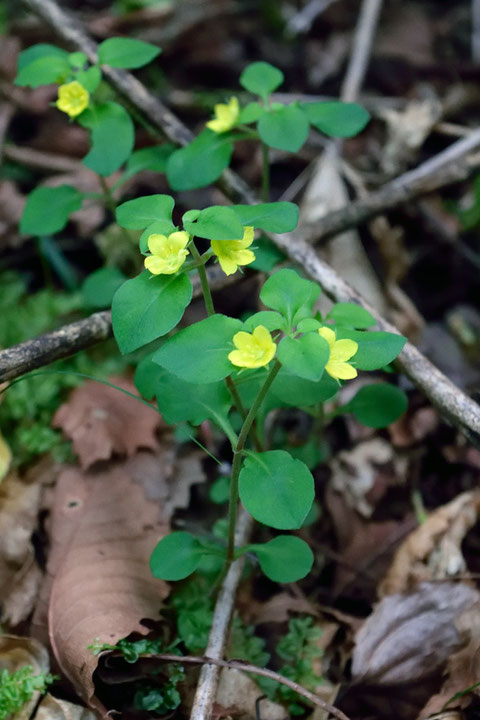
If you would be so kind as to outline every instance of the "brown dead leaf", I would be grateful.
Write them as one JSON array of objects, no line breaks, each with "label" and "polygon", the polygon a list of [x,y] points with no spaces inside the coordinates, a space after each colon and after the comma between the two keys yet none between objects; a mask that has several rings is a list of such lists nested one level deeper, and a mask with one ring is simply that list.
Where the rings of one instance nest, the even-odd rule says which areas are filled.
[{"label": "brown dead leaf", "polygon": [[[262,692],[253,680],[248,675],[241,671],[234,669],[223,668],[220,674],[220,678],[216,698],[216,702],[223,707],[236,707],[235,717],[239,717],[242,720],[251,720],[255,715],[255,703],[262,694]],[[288,720],[288,712],[283,706],[266,699],[261,701],[260,710],[262,720]]]},{"label": "brown dead leaf", "polygon": [[423,440],[434,432],[437,428],[439,424],[439,416],[435,409],[431,407],[422,407],[412,413],[407,413],[390,425],[387,429],[391,440],[394,447],[399,448],[411,447]]},{"label": "brown dead leaf", "polygon": [[[140,448],[156,449],[158,445],[155,433],[162,421],[154,406],[150,408],[113,388],[96,382],[88,382],[73,391],[68,402],[61,406],[54,416],[53,425],[61,428],[68,438],[72,440],[74,449],[78,455],[81,467],[85,469],[102,460],[107,460],[116,455],[132,455]],[[128,391],[136,394],[134,384],[122,378],[112,378],[111,382]]]},{"label": "brown dead leaf", "polygon": [[248,621],[255,625],[265,623],[282,623],[287,622],[293,613],[301,613],[316,616],[318,612],[314,604],[309,601],[306,597],[300,596],[292,596],[286,590],[275,595],[265,602],[259,602],[249,595],[245,600],[245,607],[242,613],[242,617],[248,617]]},{"label": "brown dead leaf", "polygon": [[455,583],[420,583],[414,593],[390,595],[380,601],[357,634],[352,663],[352,676],[355,682],[376,685],[395,685],[423,680],[440,670],[451,654],[460,648],[464,640],[455,626],[455,620],[464,612],[478,604],[480,597],[478,592],[465,584]]},{"label": "brown dead leaf", "polygon": [[2,610],[2,621],[13,627],[28,617],[33,607],[41,577],[41,573],[35,561],[31,537],[36,526],[42,491],[41,484],[32,480],[22,479],[11,472],[0,485],[0,606]]},{"label": "brown dead leaf", "polygon": [[93,694],[92,674],[98,661],[87,647],[97,638],[102,642],[114,643],[133,632],[144,634],[147,630],[141,619],[156,619],[169,589],[164,582],[153,579],[149,569],[149,557],[156,543],[169,530],[161,520],[159,503],[147,499],[142,487],[117,466],[111,470],[92,474],[85,474],[75,469],[67,470],[59,476],[52,515],[52,548],[50,552],[45,586],[42,590],[43,604],[37,608],[35,620],[41,623],[46,601],[48,604],[48,623],[51,646],[61,668],[88,703],[98,706]]},{"label": "brown dead leaf", "polygon": [[460,546],[466,534],[475,523],[480,511],[480,489],[458,495],[454,500],[432,512],[425,522],[409,534],[396,553],[390,569],[379,587],[379,596],[381,597],[395,593],[407,591],[420,581],[445,579],[464,572],[466,567]]},{"label": "brown dead leaf", "polygon": [[[7,669],[11,672],[14,672],[25,666],[31,666],[35,675],[42,673],[48,673],[50,668],[48,652],[40,643],[31,638],[14,636],[15,635],[0,635],[0,669]],[[39,699],[39,692],[35,692],[32,697],[15,716],[15,720],[28,720]]]},{"label": "brown dead leaf", "polygon": [[451,708],[450,713],[455,708],[464,708],[471,702],[472,696],[480,696],[480,687],[473,688],[471,693],[448,703],[453,696],[477,684],[480,678],[480,606],[477,604],[460,615],[455,621],[455,626],[466,643],[463,648],[449,657],[445,672],[445,681],[439,693],[432,697],[419,715],[420,719],[438,713],[448,704]]},{"label": "brown dead leaf", "polygon": [[42,700],[34,716],[34,720],[97,720],[97,716],[91,711],[81,706],[62,699],[54,698],[51,694],[46,694]]}]

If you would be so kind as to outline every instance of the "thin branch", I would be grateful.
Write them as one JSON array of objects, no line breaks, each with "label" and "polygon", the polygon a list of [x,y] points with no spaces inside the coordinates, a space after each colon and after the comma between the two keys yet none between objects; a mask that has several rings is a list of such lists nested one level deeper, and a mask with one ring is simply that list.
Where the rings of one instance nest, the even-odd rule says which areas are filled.
[{"label": "thin branch", "polygon": [[[190,720],[203,720],[210,717],[212,708],[216,697],[220,673],[219,669],[223,662],[223,657],[225,653],[229,629],[233,612],[236,593],[241,577],[245,559],[241,557],[231,565],[221,587],[215,606],[206,652],[210,659],[210,663],[203,666],[200,675],[190,714]],[[243,508],[239,516],[235,538],[237,547],[246,544],[250,535],[253,522],[252,518]]]},{"label": "thin branch", "polygon": [[341,99],[345,102],[352,102],[356,101],[367,70],[374,38],[379,18],[383,3],[383,0],[364,0],[362,4],[360,13],[356,29],[354,36],[351,57],[341,90]]},{"label": "thin branch", "polygon": [[175,662],[185,664],[195,664],[210,665],[247,672],[271,679],[289,688],[308,700],[312,703],[340,720],[349,720],[349,718],[339,709],[327,702],[317,695],[309,691],[297,683],[274,671],[264,668],[239,660],[224,660],[211,657],[207,652],[205,656],[182,656],[166,654],[157,654],[149,656],[164,662]]}]

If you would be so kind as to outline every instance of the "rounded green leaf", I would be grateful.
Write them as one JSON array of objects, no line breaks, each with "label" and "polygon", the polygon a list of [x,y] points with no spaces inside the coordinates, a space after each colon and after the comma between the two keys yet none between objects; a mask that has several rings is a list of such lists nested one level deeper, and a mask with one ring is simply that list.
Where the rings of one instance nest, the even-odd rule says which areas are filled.
[{"label": "rounded green leaf", "polygon": [[101,105],[86,109],[79,118],[79,122],[91,130],[91,149],[82,161],[86,166],[103,177],[107,177],[117,170],[128,158],[133,148],[134,142],[134,128],[132,120],[128,112],[119,104],[112,102],[108,102]]},{"label": "rounded green leaf", "polygon": [[339,391],[339,384],[325,372],[322,377],[319,382],[315,382],[298,377],[289,372],[283,366],[274,381],[271,388],[271,395],[283,403],[296,407],[309,407],[332,398]]},{"label": "rounded green leaf", "polygon": [[227,416],[231,406],[232,400],[226,385],[222,382],[203,384],[195,384],[184,381],[177,376],[157,365],[157,370],[155,384],[155,392],[158,408],[164,419],[169,424],[175,424],[183,422],[189,422],[193,425],[198,425],[208,418],[221,426],[223,419]]},{"label": "rounded green leaf", "polygon": [[82,286],[83,303],[85,307],[92,309],[110,308],[114,294],[127,279],[125,275],[117,268],[113,267],[105,267],[91,273],[85,280]]},{"label": "rounded green leaf", "polygon": [[186,274],[152,276],[147,270],[136,277],[124,283],[115,293],[112,304],[112,322],[114,334],[122,354],[131,352],[166,334],[177,325],[192,297],[192,286],[190,280]]},{"label": "rounded green leaf", "polygon": [[182,218],[184,229],[191,234],[200,237],[211,240],[235,240],[242,239],[244,234],[244,228],[237,215],[232,208],[225,206],[211,206],[203,210],[191,210],[186,212]]},{"label": "rounded green leaf", "polygon": [[302,146],[308,137],[309,129],[309,122],[304,112],[299,108],[291,105],[272,110],[262,115],[258,122],[258,132],[263,142],[271,147],[291,152],[297,152]]},{"label": "rounded green leaf", "polygon": [[39,187],[32,191],[27,198],[20,223],[20,233],[42,236],[55,234],[64,228],[68,221],[70,214],[80,209],[83,197],[75,188],[68,185],[63,185],[56,187]]},{"label": "rounded green leaf", "polygon": [[157,378],[165,371],[152,361],[153,352],[145,356],[137,365],[134,376],[134,382],[135,386],[142,397],[148,400],[154,400],[156,393],[156,386]]},{"label": "rounded green leaf", "polygon": [[305,317],[312,314],[314,304],[321,292],[319,286],[308,280],[303,279],[294,270],[284,269],[272,274],[265,283],[260,294],[260,298],[265,305],[281,313],[287,320],[290,327]]},{"label": "rounded green leaf", "polygon": [[264,544],[252,544],[241,550],[253,552],[257,557],[261,568],[265,575],[274,581],[284,583],[295,582],[305,577],[311,570],[314,561],[314,557],[311,549],[303,540],[295,536],[281,535]]},{"label": "rounded green leaf", "polygon": [[239,492],[241,501],[249,513],[259,522],[278,529],[289,529],[300,528],[314,500],[314,482],[311,473],[303,463],[292,458],[287,452],[280,450],[259,453],[249,452],[244,462],[239,478]]},{"label": "rounded green leaf", "polygon": [[297,338],[287,337],[283,338],[278,347],[278,358],[281,363],[290,373],[304,379],[314,381],[319,381],[323,375],[324,369],[329,359],[330,353],[330,349],[328,343],[316,332],[305,334]]},{"label": "rounded green leaf", "polygon": [[204,553],[204,549],[198,540],[190,533],[183,531],[178,531],[170,534],[163,538],[156,546],[151,554],[150,565],[152,575],[157,578],[169,581],[177,581],[186,578],[196,570]]},{"label": "rounded green leaf", "polygon": [[358,343],[359,347],[351,362],[360,370],[374,370],[383,368],[395,359],[402,349],[406,341],[405,337],[395,334],[382,331],[366,331],[352,330],[340,327],[336,331],[337,339],[349,338]]},{"label": "rounded green leaf", "polygon": [[175,149],[174,145],[170,143],[164,143],[164,144],[141,149],[132,153],[127,162],[125,174],[122,179],[122,181],[132,176],[141,171],[147,170],[152,172],[165,173],[166,171],[167,160]]},{"label": "rounded green leaf", "polygon": [[28,86],[34,88],[44,85],[54,83],[63,82],[70,72],[70,66],[68,60],[69,54],[65,51],[52,45],[41,43],[33,46],[21,52],[18,61],[18,73],[15,81],[15,85],[22,86]]},{"label": "rounded green leaf", "polygon": [[232,208],[238,216],[243,226],[251,226],[262,229],[267,232],[280,233],[290,232],[295,229],[298,223],[299,209],[296,204],[289,202],[276,202],[253,205],[234,205]]},{"label": "rounded green leaf", "polygon": [[212,183],[219,178],[223,171],[229,164],[233,149],[233,143],[228,133],[217,134],[206,128],[198,137],[187,146],[172,153],[167,162],[167,177],[170,187],[175,191],[200,188]]},{"label": "rounded green leaf", "polygon": [[359,329],[366,329],[376,324],[375,318],[366,310],[361,306],[354,303],[346,302],[341,302],[335,304],[330,311],[327,317],[333,319],[337,325]]},{"label": "rounded green leaf", "polygon": [[407,410],[408,404],[408,399],[404,391],[397,387],[387,383],[376,383],[361,388],[354,397],[343,409],[343,410],[353,413],[357,420],[368,427],[377,428],[381,428],[386,427],[399,418]]},{"label": "rounded green leaf", "polygon": [[259,95],[265,102],[269,95],[283,83],[284,76],[281,70],[266,62],[259,61],[251,64],[244,69],[239,79],[240,85],[253,94]]},{"label": "rounded green leaf", "polygon": [[255,257],[255,261],[249,264],[249,268],[264,272],[271,272],[275,266],[285,259],[285,256],[279,248],[266,236],[261,236],[255,240],[255,245],[254,249]]},{"label": "rounded green leaf", "polygon": [[265,111],[265,108],[257,102],[252,102],[240,109],[240,113],[236,124],[249,124],[258,120]]},{"label": "rounded green leaf", "polygon": [[234,349],[232,340],[235,333],[242,329],[242,323],[238,320],[219,314],[215,314],[178,332],[166,341],[154,356],[154,361],[177,376],[188,382],[201,384],[217,382],[223,379],[233,372],[234,367],[228,359],[229,352]]},{"label": "rounded green leaf", "polygon": [[100,69],[96,66],[90,66],[87,70],[83,71],[78,71],[76,74],[76,80],[91,94],[95,92],[99,85],[101,81],[101,73]]},{"label": "rounded green leaf", "polygon": [[126,69],[135,69],[143,66],[147,64],[160,54],[161,49],[155,45],[131,38],[117,37],[107,39],[100,44],[98,48],[98,62],[112,67]]},{"label": "rounded green leaf", "polygon": [[285,320],[279,313],[272,311],[259,311],[261,312],[255,313],[244,322],[244,330],[251,333],[258,325],[262,325],[271,332],[278,329],[283,329],[285,325]]},{"label": "rounded green leaf", "polygon": [[370,119],[369,113],[363,108],[355,103],[333,102],[318,102],[314,103],[306,103],[301,106],[311,124],[326,135],[332,137],[350,137],[355,135],[362,131]]},{"label": "rounded green leaf", "polygon": [[153,223],[159,221],[167,221],[171,222],[172,213],[174,205],[174,200],[170,195],[158,194],[140,197],[126,202],[117,207],[116,214],[116,218],[119,225],[128,229],[141,229],[146,228]]}]

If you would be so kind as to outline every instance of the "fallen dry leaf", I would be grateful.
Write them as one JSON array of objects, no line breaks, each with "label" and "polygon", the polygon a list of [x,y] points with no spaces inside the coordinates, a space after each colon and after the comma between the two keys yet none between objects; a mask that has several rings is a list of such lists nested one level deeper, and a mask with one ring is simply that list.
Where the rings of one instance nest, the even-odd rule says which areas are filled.
[{"label": "fallen dry leaf", "polygon": [[419,682],[440,670],[451,654],[458,650],[464,640],[455,626],[455,621],[462,613],[478,604],[480,597],[478,592],[465,584],[455,583],[421,583],[413,593],[390,595],[380,601],[357,634],[352,663],[352,676],[355,682],[374,685],[395,685],[412,682],[412,678]]},{"label": "fallen dry leaf", "polygon": [[[239,717],[242,720],[251,720],[255,715],[255,703],[262,694],[257,684],[248,675],[241,671],[234,669],[223,668],[220,674],[220,678],[216,698],[216,702],[223,707],[236,707],[235,717]],[[262,720],[288,720],[288,712],[283,706],[273,702],[268,699],[262,699],[260,706],[260,712]]]},{"label": "fallen dry leaf", "polygon": [[35,481],[33,472],[26,478],[21,478],[11,472],[0,485],[0,606],[2,610],[2,621],[13,627],[26,618],[32,611],[42,574],[36,563],[31,542],[31,536],[36,526],[42,491],[41,483]]},{"label": "fallen dry leaf", "polygon": [[99,708],[93,693],[92,675],[98,660],[87,647],[96,639],[113,644],[135,631],[145,635],[147,628],[141,623],[142,619],[157,619],[162,602],[168,593],[168,587],[164,582],[153,579],[149,569],[149,558],[154,545],[169,529],[160,519],[160,504],[146,498],[143,488],[117,466],[110,470],[87,475],[76,469],[65,470],[58,479],[51,523],[51,547],[45,585],[42,591],[42,603],[37,607],[35,621],[41,623],[48,602],[48,623],[51,646],[61,668],[87,702]]},{"label": "fallen dry leaf", "polygon": [[[42,673],[48,673],[50,668],[48,652],[40,643],[31,638],[14,636],[15,635],[0,635],[0,669],[7,669],[11,672],[14,672],[25,666],[31,666],[35,675]],[[17,720],[28,720],[39,699],[39,692],[35,692],[31,698],[14,717]]]},{"label": "fallen dry leaf", "polygon": [[480,696],[480,687],[473,688],[470,694],[458,698],[450,703],[449,701],[456,695],[477,684],[480,678],[480,606],[477,604],[460,615],[455,621],[455,626],[466,644],[463,648],[449,657],[445,671],[445,681],[439,693],[431,697],[429,701],[420,714],[418,718],[425,718],[435,713],[439,713],[447,704],[451,707],[450,712],[457,708],[463,708],[469,705],[473,696]]},{"label": "fallen dry leaf", "polygon": [[465,571],[466,566],[461,549],[462,541],[466,534],[475,523],[480,511],[480,489],[458,495],[454,500],[431,513],[425,522],[409,534],[397,551],[389,570],[379,587],[379,597],[409,590],[419,581],[438,580],[452,577]]},{"label": "fallen dry leaf", "polygon": [[40,703],[34,717],[34,720],[97,720],[97,716],[91,711],[81,706],[62,699],[55,698],[51,695],[47,693]]},{"label": "fallen dry leaf", "polygon": [[[61,428],[68,438],[72,440],[74,449],[78,456],[81,467],[87,469],[96,462],[109,459],[114,456],[123,455],[131,456],[140,448],[156,449],[158,445],[155,433],[162,421],[154,406],[150,408],[114,388],[95,382],[88,382],[73,391],[68,402],[61,406],[54,416],[53,425]],[[136,394],[134,384],[122,378],[112,378],[111,382],[128,391]]]}]

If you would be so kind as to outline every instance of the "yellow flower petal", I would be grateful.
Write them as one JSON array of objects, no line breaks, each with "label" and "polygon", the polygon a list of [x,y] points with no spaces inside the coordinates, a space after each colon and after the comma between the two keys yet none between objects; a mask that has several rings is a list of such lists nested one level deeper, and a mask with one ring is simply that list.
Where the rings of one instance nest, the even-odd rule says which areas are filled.
[{"label": "yellow flower petal", "polygon": [[222,133],[231,129],[237,122],[240,112],[238,99],[236,97],[232,97],[228,104],[218,104],[214,106],[214,110],[215,118],[206,123],[206,127],[217,133]]},{"label": "yellow flower petal", "polygon": [[331,363],[329,362],[325,368],[328,374],[335,379],[345,380],[350,379],[357,377],[358,373],[356,369],[351,365],[347,363],[335,362]]},{"label": "yellow flower petal", "polygon": [[172,249],[175,248],[179,251],[187,246],[189,242],[190,238],[189,234],[185,231],[177,231],[169,235],[168,240],[171,245]]},{"label": "yellow flower petal", "polygon": [[69,83],[61,85],[58,90],[58,98],[56,103],[56,107],[67,114],[71,117],[75,117],[79,115],[88,107],[89,101],[89,93],[77,80]]},{"label": "yellow flower petal", "polygon": [[318,329],[318,334],[322,337],[327,341],[331,350],[333,347],[336,339],[336,335],[334,330],[325,326]]},{"label": "yellow flower petal", "polygon": [[239,240],[215,240],[211,241],[212,248],[219,261],[221,267],[226,275],[231,275],[241,266],[247,265],[255,260],[255,255],[252,251],[247,249],[253,241],[254,237],[254,228],[248,225],[244,230],[243,238]]},{"label": "yellow flower petal", "polygon": [[333,349],[332,348],[331,353],[330,360],[337,362],[343,362],[348,360],[353,357],[356,353],[358,349],[358,343],[352,340],[348,339],[342,339],[335,342]]},{"label": "yellow flower petal", "polygon": [[4,439],[0,432],[0,483],[6,475],[10,467],[12,458],[12,454],[10,448],[7,443]]},{"label": "yellow flower petal", "polygon": [[167,236],[160,234],[153,234],[149,236],[147,242],[149,250],[152,254],[145,259],[144,263],[146,268],[153,274],[175,274],[183,264],[188,254],[186,247],[189,241],[189,236],[187,232],[183,231],[177,231]]},{"label": "yellow flower petal", "polygon": [[153,234],[148,237],[147,243],[149,251],[153,254],[160,255],[165,252],[167,241],[167,237],[162,234]]},{"label": "yellow flower petal", "polygon": [[269,332],[265,327],[260,325],[256,327],[251,334],[243,331],[235,334],[233,338],[233,343],[237,349],[229,353],[228,357],[231,362],[238,367],[253,368],[257,368],[267,365],[273,358],[276,352],[276,345],[273,341]]}]

